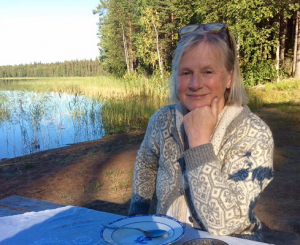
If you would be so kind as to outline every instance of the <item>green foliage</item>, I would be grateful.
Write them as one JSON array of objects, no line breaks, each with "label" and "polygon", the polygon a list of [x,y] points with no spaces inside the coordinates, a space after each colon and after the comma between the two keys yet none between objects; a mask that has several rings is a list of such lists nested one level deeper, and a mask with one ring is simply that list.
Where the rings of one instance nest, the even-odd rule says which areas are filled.
[{"label": "green foliage", "polygon": [[120,77],[124,75],[127,70],[132,70],[133,62],[134,59],[131,46],[132,40],[132,34],[131,36],[132,28],[132,23],[133,13],[132,4],[130,1],[122,0],[103,0],[97,7],[94,13],[99,13],[100,17],[99,25],[100,49],[100,58],[102,61],[103,66],[106,71],[110,73]]},{"label": "green foliage", "polygon": [[[174,49],[178,41],[177,30],[184,25],[195,23],[226,22],[237,41],[239,58],[243,71],[246,85],[250,86],[263,83],[275,78],[277,74],[271,66],[275,66],[276,51],[281,39],[280,32],[280,21],[284,18],[289,19],[288,35],[284,53],[293,53],[293,47],[294,37],[292,31],[295,27],[292,21],[300,7],[297,0],[288,0],[287,2],[266,0],[257,0],[239,1],[235,0],[223,1],[216,1],[208,0],[204,1],[178,0],[169,1],[155,0],[138,0],[134,1],[118,0],[103,0],[95,12],[100,13],[99,33],[101,40],[100,44],[103,64],[107,70],[117,75],[124,75],[127,69],[128,73],[135,72],[146,74],[158,74],[159,60],[163,65],[164,73],[169,73]],[[288,76],[292,72],[282,65],[279,75]]]},{"label": "green foliage", "polygon": [[243,77],[244,86],[249,87],[255,86],[260,84],[264,84],[268,82],[273,81],[276,77],[277,73],[274,65],[272,60],[267,60],[265,61],[258,61],[260,62],[246,64],[240,67],[242,71]]},{"label": "green foliage", "polygon": [[[157,13],[151,6],[148,6],[143,9],[142,8],[140,12],[141,16],[140,19],[142,27],[140,31],[136,36],[137,57],[142,61],[145,66],[150,66],[153,70],[157,69],[158,56],[156,50],[156,41],[155,31],[153,27],[154,24],[159,21],[159,17]],[[160,26],[157,27],[160,28]]]}]

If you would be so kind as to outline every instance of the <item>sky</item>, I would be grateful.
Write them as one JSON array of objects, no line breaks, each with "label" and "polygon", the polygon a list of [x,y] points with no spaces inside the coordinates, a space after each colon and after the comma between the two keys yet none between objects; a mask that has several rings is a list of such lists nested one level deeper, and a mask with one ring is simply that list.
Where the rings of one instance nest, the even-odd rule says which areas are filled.
[{"label": "sky", "polygon": [[36,62],[47,63],[68,61],[72,60],[95,59],[99,54],[99,49],[97,45],[99,38],[97,35],[98,29],[97,25],[99,18],[98,14],[93,15],[93,11],[99,3],[99,0],[0,0],[0,66],[9,65],[27,64]]}]

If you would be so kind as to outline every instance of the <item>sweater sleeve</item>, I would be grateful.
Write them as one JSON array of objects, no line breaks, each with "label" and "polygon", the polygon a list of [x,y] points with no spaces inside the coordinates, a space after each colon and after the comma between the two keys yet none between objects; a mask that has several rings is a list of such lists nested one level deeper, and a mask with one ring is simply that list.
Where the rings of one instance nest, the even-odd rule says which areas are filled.
[{"label": "sweater sleeve", "polygon": [[186,174],[188,183],[189,193],[195,215],[202,223],[209,232],[214,235],[226,235],[237,234],[246,230],[253,226],[255,222],[253,214],[253,209],[260,194],[267,185],[272,180],[273,162],[273,152],[274,146],[272,134],[268,127],[260,120],[256,118],[255,120],[246,120],[238,127],[233,130],[223,143],[218,156],[214,153],[213,144],[207,144],[186,150],[183,154],[186,166]]},{"label": "sweater sleeve", "polygon": [[155,188],[155,184],[157,172],[159,157],[159,147],[157,143],[158,132],[156,131],[157,123],[156,117],[157,117],[158,112],[150,118],[145,136],[143,141],[138,152],[134,168],[134,172],[132,184],[132,190],[131,203],[129,211],[129,215],[143,214],[147,214],[149,211],[151,201]]}]

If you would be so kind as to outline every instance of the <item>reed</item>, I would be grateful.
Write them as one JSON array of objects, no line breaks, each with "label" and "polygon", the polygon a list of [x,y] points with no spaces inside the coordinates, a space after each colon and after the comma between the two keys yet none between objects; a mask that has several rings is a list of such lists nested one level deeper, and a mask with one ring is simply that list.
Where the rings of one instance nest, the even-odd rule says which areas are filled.
[{"label": "reed", "polygon": [[[56,78],[29,78],[21,80],[0,80],[0,90],[15,90],[41,92],[49,92],[66,93],[75,95],[74,99],[78,98],[82,95],[90,97],[103,104],[101,113],[102,115],[103,126],[106,134],[113,134],[125,132],[135,129],[145,128],[150,117],[157,109],[167,104],[168,90],[166,86],[166,82],[155,78],[138,77],[118,79],[113,77],[101,76],[103,77],[78,77]],[[89,115],[93,120],[100,115],[97,113]],[[77,109],[75,113],[85,113]]]},{"label": "reed", "polygon": [[[103,126],[106,134],[115,134],[141,128],[145,128],[151,115],[158,109],[163,106],[168,104],[168,97],[169,91],[166,85],[166,82],[156,78],[137,77],[120,79],[107,76],[99,77],[74,77],[52,78],[27,78],[23,80],[0,80],[0,90],[17,90],[41,92],[49,92],[66,93],[76,95],[83,95],[93,98],[96,103],[102,102],[101,115],[97,112],[89,114],[92,121],[97,121],[98,117],[102,116]],[[250,100],[249,106],[253,109],[264,107],[274,107],[289,114],[299,114],[300,92],[300,80],[291,79],[276,83],[268,83],[264,85],[250,88],[247,89]],[[2,106],[0,109],[1,116],[5,114],[5,108]],[[78,108],[77,113],[85,113]],[[33,109],[33,112],[38,114],[38,110]]]},{"label": "reed", "polygon": [[17,80],[18,79],[0,79],[0,90],[16,90],[23,91],[46,92],[53,92],[75,94],[83,95],[95,98],[113,98],[126,97],[131,94],[140,95],[144,93],[150,94],[161,95],[166,93],[162,89],[163,81],[156,79],[151,79],[143,77],[139,77],[132,79],[122,79],[106,76],[102,76],[98,77],[65,77],[33,78],[29,78]]},{"label": "reed", "polygon": [[8,120],[10,116],[10,113],[9,106],[7,102],[8,101],[5,95],[0,94],[0,126],[2,122]]},{"label": "reed", "polygon": [[122,96],[116,96],[113,98],[105,98],[99,99],[104,102],[102,109],[102,113],[105,130],[108,134],[120,133],[142,128],[145,128],[151,115],[161,107],[167,104],[167,90],[161,80],[142,79],[140,80],[125,80],[125,90]]}]

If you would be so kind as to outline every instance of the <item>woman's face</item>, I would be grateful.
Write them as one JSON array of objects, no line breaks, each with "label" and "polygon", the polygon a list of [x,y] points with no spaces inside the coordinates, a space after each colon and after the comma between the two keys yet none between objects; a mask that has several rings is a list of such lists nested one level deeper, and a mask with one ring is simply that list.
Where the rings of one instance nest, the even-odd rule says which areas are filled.
[{"label": "woman's face", "polygon": [[190,111],[203,106],[210,105],[213,99],[217,97],[219,102],[219,112],[223,109],[225,102],[224,95],[226,88],[230,88],[232,79],[232,72],[228,72],[224,66],[222,57],[218,57],[213,50],[213,46],[207,43],[201,43],[196,46],[187,50],[182,57],[179,65],[177,81],[177,92],[180,102]]}]

